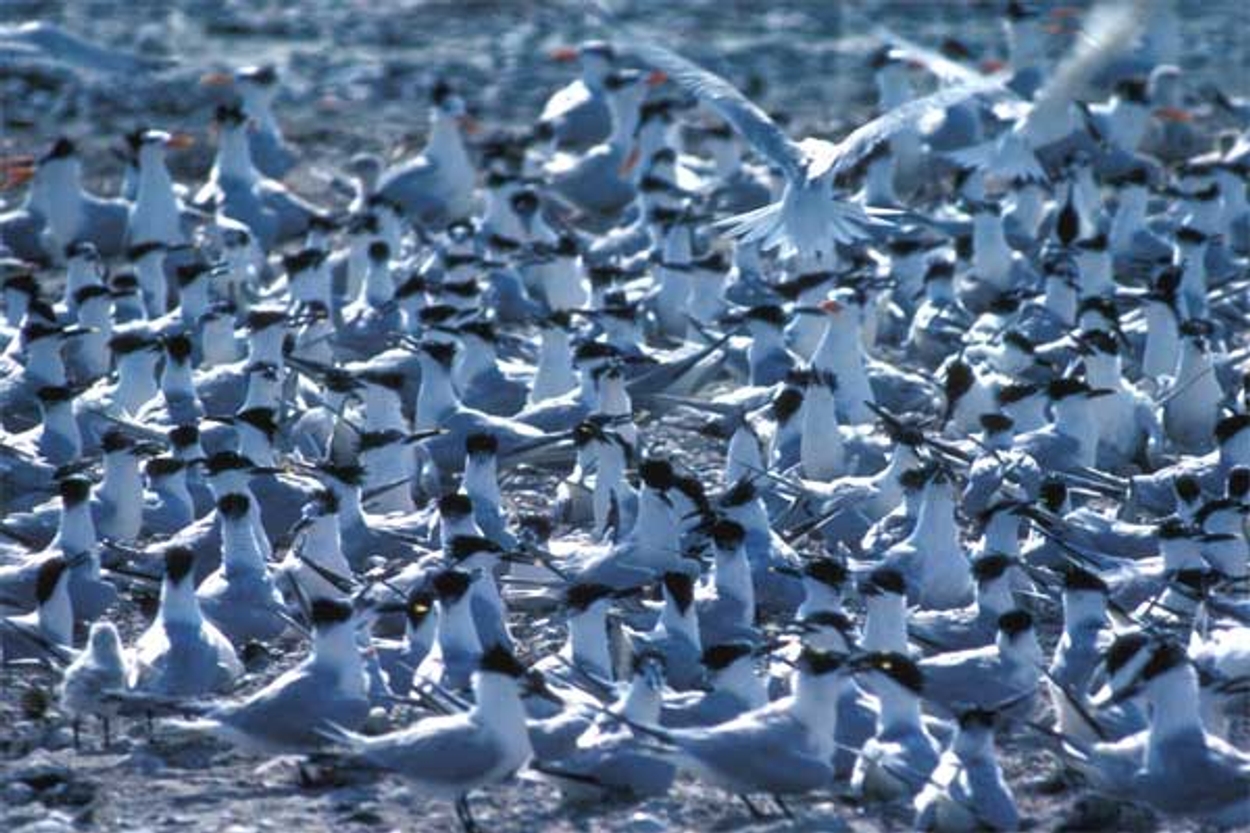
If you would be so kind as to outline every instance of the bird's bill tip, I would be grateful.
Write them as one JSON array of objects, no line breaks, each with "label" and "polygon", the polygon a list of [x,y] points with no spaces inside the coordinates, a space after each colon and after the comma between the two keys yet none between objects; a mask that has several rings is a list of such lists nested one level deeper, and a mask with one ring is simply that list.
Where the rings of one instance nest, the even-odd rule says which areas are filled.
[{"label": "bird's bill tip", "polygon": [[19,187],[32,179],[35,175],[36,167],[34,160],[28,157],[17,157],[0,161],[0,190],[9,190]]},{"label": "bird's bill tip", "polygon": [[980,67],[981,71],[986,74],[992,74],[1000,71],[1006,68],[1006,63],[999,59],[987,59],[981,62]]},{"label": "bird's bill tip", "polygon": [[183,132],[172,133],[166,143],[170,149],[177,150],[189,149],[195,145],[195,138],[191,134]]},{"label": "bird's bill tip", "polygon": [[1191,123],[1194,119],[1193,114],[1183,108],[1173,107],[1157,108],[1154,112],[1155,117],[1163,121],[1174,123]]},{"label": "bird's bill tip", "polygon": [[668,74],[661,70],[655,69],[646,76],[646,84],[651,87],[656,87],[662,84],[668,80]]},{"label": "bird's bill tip", "polygon": [[481,124],[477,119],[470,115],[466,114],[458,118],[457,122],[461,130],[468,135],[475,135],[481,132]]},{"label": "bird's bill tip", "polygon": [[200,77],[199,82],[202,86],[211,87],[221,87],[228,86],[233,84],[233,78],[229,73],[217,71],[205,73]]},{"label": "bird's bill tip", "polygon": [[827,299],[817,304],[820,310],[828,314],[837,314],[843,310],[843,304],[836,300],[832,299]]},{"label": "bird's bill tip", "polygon": [[622,162],[620,166],[619,172],[622,177],[626,177],[630,175],[640,160],[640,148],[634,147]]},{"label": "bird's bill tip", "polygon": [[579,56],[578,50],[574,47],[570,46],[562,46],[551,49],[548,53],[548,57],[553,61],[565,63],[577,60]]}]

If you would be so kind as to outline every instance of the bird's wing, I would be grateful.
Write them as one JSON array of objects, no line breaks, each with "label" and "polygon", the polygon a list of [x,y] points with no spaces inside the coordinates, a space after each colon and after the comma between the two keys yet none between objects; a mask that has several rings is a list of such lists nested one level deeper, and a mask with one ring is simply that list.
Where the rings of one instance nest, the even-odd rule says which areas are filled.
[{"label": "bird's wing", "polygon": [[931,94],[905,103],[857,128],[835,145],[814,146],[818,151],[809,170],[809,176],[815,177],[830,172],[835,178],[851,170],[879,145],[904,129],[917,126],[928,114],[941,111],[972,98],[980,96],[997,96],[1007,94],[1006,88],[994,77],[983,77],[978,80],[941,89]]},{"label": "bird's wing", "polygon": [[779,167],[788,179],[799,180],[803,178],[807,159],[804,153],[762,109],[747,98],[728,81],[661,46],[630,38],[622,44],[623,50],[634,55],[644,63],[665,73],[672,82],[713,109],[723,118],[758,152]]},{"label": "bird's wing", "polygon": [[[1059,64],[1051,74],[1049,80],[1035,95],[1032,108],[1018,129],[1032,138],[1040,124],[1053,124],[1062,119],[1063,112],[1074,99],[1083,93],[1090,80],[1115,57],[1130,48],[1142,30],[1148,17],[1148,0],[1127,0],[1100,4],[1091,10],[1079,34],[1076,47]],[[1041,137],[1044,141],[1055,137]]]},{"label": "bird's wing", "polygon": [[990,77],[971,67],[948,58],[937,51],[916,43],[896,33],[884,26],[876,26],[873,35],[890,47],[890,56],[894,58],[917,63],[943,83],[951,85],[961,85],[983,81]]}]

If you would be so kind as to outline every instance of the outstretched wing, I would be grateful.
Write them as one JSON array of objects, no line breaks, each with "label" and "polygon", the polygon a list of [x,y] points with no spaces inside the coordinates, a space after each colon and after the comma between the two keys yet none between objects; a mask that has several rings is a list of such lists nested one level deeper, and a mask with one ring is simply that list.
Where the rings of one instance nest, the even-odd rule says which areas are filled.
[{"label": "outstretched wing", "polygon": [[[958,86],[982,81],[990,77],[974,68],[948,58],[936,50],[918,44],[896,33],[884,26],[877,26],[872,34],[890,47],[890,56],[896,59],[914,62],[918,64],[944,84]],[[1002,77],[1005,81],[1005,72]]]},{"label": "outstretched wing", "polygon": [[905,103],[857,128],[835,145],[823,147],[813,161],[808,175],[815,177],[830,171],[835,179],[855,167],[879,145],[906,128],[918,126],[925,117],[932,113],[941,111],[975,97],[1000,95],[1008,93],[998,80],[992,77],[983,77],[968,83],[941,89],[929,95]]},{"label": "outstretched wing", "polygon": [[788,179],[794,181],[803,179],[806,160],[804,153],[765,112],[722,77],[661,46],[630,38],[620,45],[622,50],[633,55],[648,66],[664,72],[673,83],[712,108],[734,128],[744,140],[758,152],[780,168]]},{"label": "outstretched wing", "polygon": [[1106,3],[1092,9],[1082,27],[1076,47],[1058,65],[1047,82],[1035,95],[1032,108],[1019,128],[1035,146],[1060,137],[1035,136],[1040,125],[1062,123],[1063,112],[1075,98],[1083,93],[1090,80],[1118,55],[1130,49],[1143,29],[1150,12],[1148,0],[1126,0],[1126,2]]}]

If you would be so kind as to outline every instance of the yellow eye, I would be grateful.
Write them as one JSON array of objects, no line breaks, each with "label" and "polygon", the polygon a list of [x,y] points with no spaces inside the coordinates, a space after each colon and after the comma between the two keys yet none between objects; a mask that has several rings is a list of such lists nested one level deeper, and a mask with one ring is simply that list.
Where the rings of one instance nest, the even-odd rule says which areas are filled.
[{"label": "yellow eye", "polygon": [[424,615],[429,612],[430,608],[429,605],[422,603],[418,603],[411,606],[411,611],[415,614],[420,615]]}]

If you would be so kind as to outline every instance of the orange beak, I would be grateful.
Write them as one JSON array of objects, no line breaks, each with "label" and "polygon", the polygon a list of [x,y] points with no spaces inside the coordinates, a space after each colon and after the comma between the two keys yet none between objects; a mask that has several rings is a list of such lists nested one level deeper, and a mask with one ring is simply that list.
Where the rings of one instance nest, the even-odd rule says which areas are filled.
[{"label": "orange beak", "polygon": [[982,72],[987,74],[999,72],[1007,66],[1004,61],[997,59],[987,59],[981,63],[980,68]]},{"label": "orange beak", "polygon": [[842,311],[844,307],[840,302],[832,299],[828,299],[823,301],[818,305],[820,309],[831,315],[836,314]]},{"label": "orange beak", "polygon": [[648,75],[646,79],[647,86],[655,87],[664,83],[668,78],[667,74],[660,70],[652,70]]},{"label": "orange beak", "polygon": [[1180,108],[1170,107],[1163,107],[1155,110],[1154,115],[1161,120],[1174,123],[1191,123],[1194,119],[1193,114],[1186,110]]},{"label": "orange beak", "polygon": [[550,50],[549,57],[554,61],[565,63],[576,61],[580,55],[575,47],[563,46]]},{"label": "orange beak", "polygon": [[629,176],[637,165],[640,159],[640,148],[634,147],[623,161],[619,169],[619,175],[623,177]]},{"label": "orange beak", "polygon": [[1052,17],[1060,19],[1067,18],[1079,17],[1081,13],[1081,9],[1070,6],[1063,6],[1052,9],[1050,13]]},{"label": "orange beak", "polygon": [[0,161],[0,190],[11,190],[19,187],[33,178],[36,170],[36,165],[33,158],[23,156]]},{"label": "orange beak", "polygon": [[1076,26],[1070,26],[1065,22],[1059,22],[1047,24],[1043,27],[1045,32],[1052,35],[1074,35],[1081,30]]},{"label": "orange beak", "polygon": [[216,87],[228,86],[233,84],[233,78],[230,74],[222,72],[210,72],[201,76],[200,83],[203,86]]},{"label": "orange beak", "polygon": [[177,150],[185,150],[195,145],[195,139],[190,133],[178,132],[171,135],[167,145],[170,149]]},{"label": "orange beak", "polygon": [[481,126],[477,119],[468,115],[458,118],[458,123],[462,131],[467,135],[474,135],[480,132]]}]

